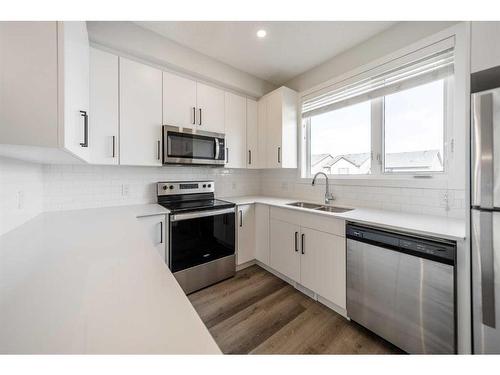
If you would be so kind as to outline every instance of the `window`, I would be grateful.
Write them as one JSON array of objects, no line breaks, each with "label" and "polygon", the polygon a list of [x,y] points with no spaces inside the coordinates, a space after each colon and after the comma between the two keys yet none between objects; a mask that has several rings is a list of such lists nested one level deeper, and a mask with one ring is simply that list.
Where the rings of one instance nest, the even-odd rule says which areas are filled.
[{"label": "window", "polygon": [[319,94],[303,100],[302,113],[305,138],[305,177],[321,172],[331,175],[385,176],[400,174],[432,174],[444,172],[446,167],[445,152],[445,136],[448,105],[448,87],[453,78],[454,50],[448,39],[404,56],[398,61],[392,60],[385,66],[370,71],[366,75],[323,90]]},{"label": "window", "polygon": [[390,95],[384,97],[384,171],[388,173],[403,172],[444,172],[443,154],[444,146],[444,129],[445,83],[443,79]]},{"label": "window", "polygon": [[348,174],[369,174],[371,163],[371,106],[369,101],[310,117],[310,170],[312,175],[321,171],[329,174],[343,175]]}]

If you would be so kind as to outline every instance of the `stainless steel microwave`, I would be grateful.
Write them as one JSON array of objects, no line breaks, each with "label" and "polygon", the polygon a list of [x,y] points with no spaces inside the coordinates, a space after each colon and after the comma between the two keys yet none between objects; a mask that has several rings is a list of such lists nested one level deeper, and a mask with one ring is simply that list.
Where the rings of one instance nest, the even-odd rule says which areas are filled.
[{"label": "stainless steel microwave", "polygon": [[163,164],[192,164],[215,165],[223,166],[225,163],[225,135],[220,133],[215,133],[165,125],[163,127]]}]

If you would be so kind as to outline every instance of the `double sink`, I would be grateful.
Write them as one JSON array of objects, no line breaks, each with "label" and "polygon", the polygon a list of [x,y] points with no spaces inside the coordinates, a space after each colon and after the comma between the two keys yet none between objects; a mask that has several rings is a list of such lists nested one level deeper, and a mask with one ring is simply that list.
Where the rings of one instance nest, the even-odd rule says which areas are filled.
[{"label": "double sink", "polygon": [[350,211],[352,211],[352,209],[341,207],[330,206],[324,205],[316,204],[305,202],[292,202],[294,203],[289,203],[286,205],[297,207],[314,210],[321,211],[336,213],[342,213]]}]

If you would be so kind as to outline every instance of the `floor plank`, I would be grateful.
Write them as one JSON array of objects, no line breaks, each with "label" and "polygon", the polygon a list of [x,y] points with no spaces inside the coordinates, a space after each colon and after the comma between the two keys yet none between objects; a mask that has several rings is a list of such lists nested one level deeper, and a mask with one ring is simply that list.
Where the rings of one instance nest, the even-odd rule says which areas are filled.
[{"label": "floor plank", "polygon": [[402,353],[399,349],[355,323],[348,320],[321,304],[304,295],[287,283],[256,265],[237,272],[235,277],[189,295],[190,300],[223,352],[227,354],[390,354]]}]

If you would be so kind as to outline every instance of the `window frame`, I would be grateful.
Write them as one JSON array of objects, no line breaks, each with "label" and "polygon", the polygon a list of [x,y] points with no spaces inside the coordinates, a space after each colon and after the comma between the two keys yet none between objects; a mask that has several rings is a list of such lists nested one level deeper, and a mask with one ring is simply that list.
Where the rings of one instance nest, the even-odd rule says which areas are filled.
[{"label": "window frame", "polygon": [[[453,139],[448,137],[452,134],[450,127],[453,114],[453,87],[454,75],[444,78],[443,93],[444,106],[443,111],[443,171],[390,172],[385,172],[385,97],[374,98],[370,100],[371,104],[371,168],[369,174],[328,174],[329,178],[337,180],[374,180],[378,179],[387,180],[398,180],[431,179],[444,180],[448,175],[450,163],[448,145],[453,143]],[[311,158],[311,117],[302,118],[302,135],[301,139],[302,147],[301,177],[307,179],[312,179],[310,160]]]}]

